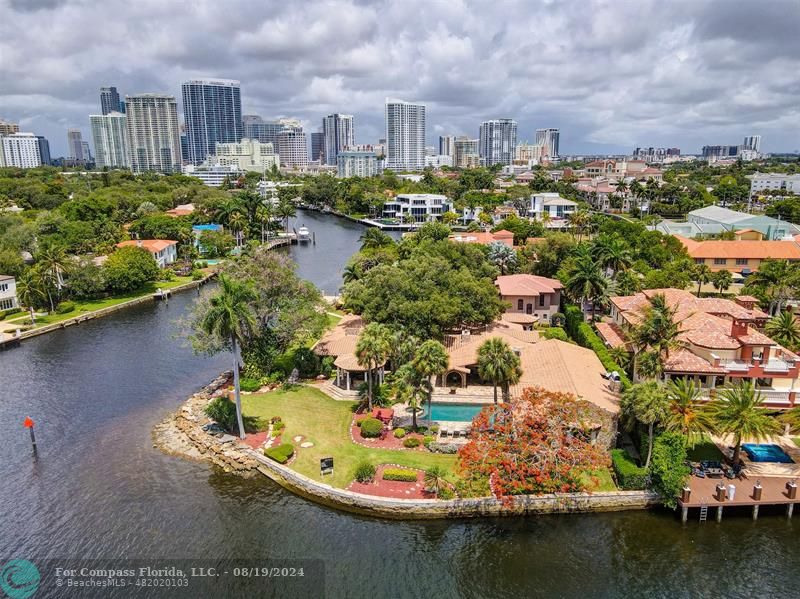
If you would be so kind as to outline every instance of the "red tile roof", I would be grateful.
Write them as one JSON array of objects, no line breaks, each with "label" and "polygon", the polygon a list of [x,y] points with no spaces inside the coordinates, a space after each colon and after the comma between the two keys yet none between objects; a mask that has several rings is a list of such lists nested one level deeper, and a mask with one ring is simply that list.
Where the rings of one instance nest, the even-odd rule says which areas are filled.
[{"label": "red tile roof", "polygon": [[128,240],[116,244],[117,248],[132,246],[142,247],[152,253],[156,253],[161,251],[166,248],[176,244],[179,242],[172,240],[160,240],[149,239],[145,240]]},{"label": "red tile roof", "polygon": [[627,344],[624,333],[616,323],[610,322],[600,322],[596,324],[596,328],[602,339],[612,348],[623,346]]},{"label": "red tile roof", "polygon": [[800,244],[794,241],[771,240],[712,240],[700,241],[689,239],[676,235],[675,237],[685,246],[689,255],[693,258],[704,258],[763,259],[769,258],[793,260],[800,260]]},{"label": "red tile roof", "polygon": [[536,296],[543,293],[554,293],[564,287],[560,281],[535,275],[523,274],[511,275],[499,276],[495,281],[501,295],[504,296]]}]

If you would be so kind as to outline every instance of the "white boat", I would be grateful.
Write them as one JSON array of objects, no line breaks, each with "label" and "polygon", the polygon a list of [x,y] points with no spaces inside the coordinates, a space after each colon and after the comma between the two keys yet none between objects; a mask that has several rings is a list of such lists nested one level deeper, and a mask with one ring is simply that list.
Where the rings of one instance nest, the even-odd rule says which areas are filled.
[{"label": "white boat", "polygon": [[307,227],[302,226],[297,229],[297,237],[299,242],[307,242],[311,240],[311,233]]}]

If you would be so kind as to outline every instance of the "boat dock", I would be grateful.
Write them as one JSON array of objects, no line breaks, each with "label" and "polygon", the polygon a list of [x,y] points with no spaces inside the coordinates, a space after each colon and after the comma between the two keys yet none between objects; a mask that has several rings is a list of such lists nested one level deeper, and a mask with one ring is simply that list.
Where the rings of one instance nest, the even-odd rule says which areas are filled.
[{"label": "boat dock", "polygon": [[[795,503],[800,503],[797,493],[797,478],[766,476],[758,478],[751,476],[738,479],[716,478],[691,476],[678,501],[681,511],[682,522],[687,522],[690,509],[697,509],[700,522],[708,518],[709,510],[713,509],[716,521],[721,523],[724,507],[751,508],[753,521],[758,518],[759,508],[763,506],[786,506],[786,515],[791,519]],[[731,488],[734,492],[731,499]]]}]

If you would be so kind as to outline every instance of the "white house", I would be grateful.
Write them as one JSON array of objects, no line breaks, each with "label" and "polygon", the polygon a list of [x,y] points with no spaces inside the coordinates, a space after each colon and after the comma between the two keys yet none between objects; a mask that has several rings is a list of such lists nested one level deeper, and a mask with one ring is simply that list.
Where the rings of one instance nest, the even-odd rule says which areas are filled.
[{"label": "white house", "polygon": [[143,248],[151,253],[161,269],[173,263],[177,260],[177,241],[169,240],[152,240],[129,240],[116,244],[117,248],[132,246]]},{"label": "white house", "polygon": [[384,203],[383,208],[383,218],[405,218],[410,221],[419,222],[425,222],[439,220],[442,214],[452,210],[452,205],[446,196],[437,194],[399,194],[394,199]]},{"label": "white house", "polygon": [[14,277],[7,275],[0,275],[0,310],[10,310],[18,307],[18,302],[16,294],[16,283]]},{"label": "white house", "polygon": [[564,221],[573,213],[577,211],[577,203],[562,197],[557,193],[553,192],[531,194],[530,201],[529,216],[541,221],[544,214],[548,214],[550,219],[547,225],[549,227],[558,228],[564,225]]}]

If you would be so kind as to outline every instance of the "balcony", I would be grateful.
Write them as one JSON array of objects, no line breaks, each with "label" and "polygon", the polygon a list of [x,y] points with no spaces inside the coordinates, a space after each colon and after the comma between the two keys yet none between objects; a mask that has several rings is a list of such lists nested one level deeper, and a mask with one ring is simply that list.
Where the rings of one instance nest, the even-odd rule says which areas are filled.
[{"label": "balcony", "polygon": [[745,361],[736,359],[728,359],[724,360],[720,359],[719,365],[724,368],[729,372],[747,372],[754,364],[750,362]]},{"label": "balcony", "polygon": [[[790,406],[790,391],[778,390],[770,388],[757,388],[756,390],[761,396],[764,402],[777,407]],[[699,399],[702,401],[707,401],[714,398],[721,387],[715,389],[707,388],[701,388]]]},{"label": "balcony", "polygon": [[[750,369],[759,365],[758,358],[754,361],[750,362],[738,359],[722,359],[718,364],[729,372],[735,372],[739,373],[749,371]],[[770,358],[767,362],[762,365],[764,372],[775,373],[788,373],[796,364],[792,361],[788,361],[778,358]]]},{"label": "balcony", "polygon": [[794,362],[788,362],[784,360],[777,358],[770,358],[763,366],[764,372],[780,372],[784,373],[789,371],[790,369],[794,367]]}]

